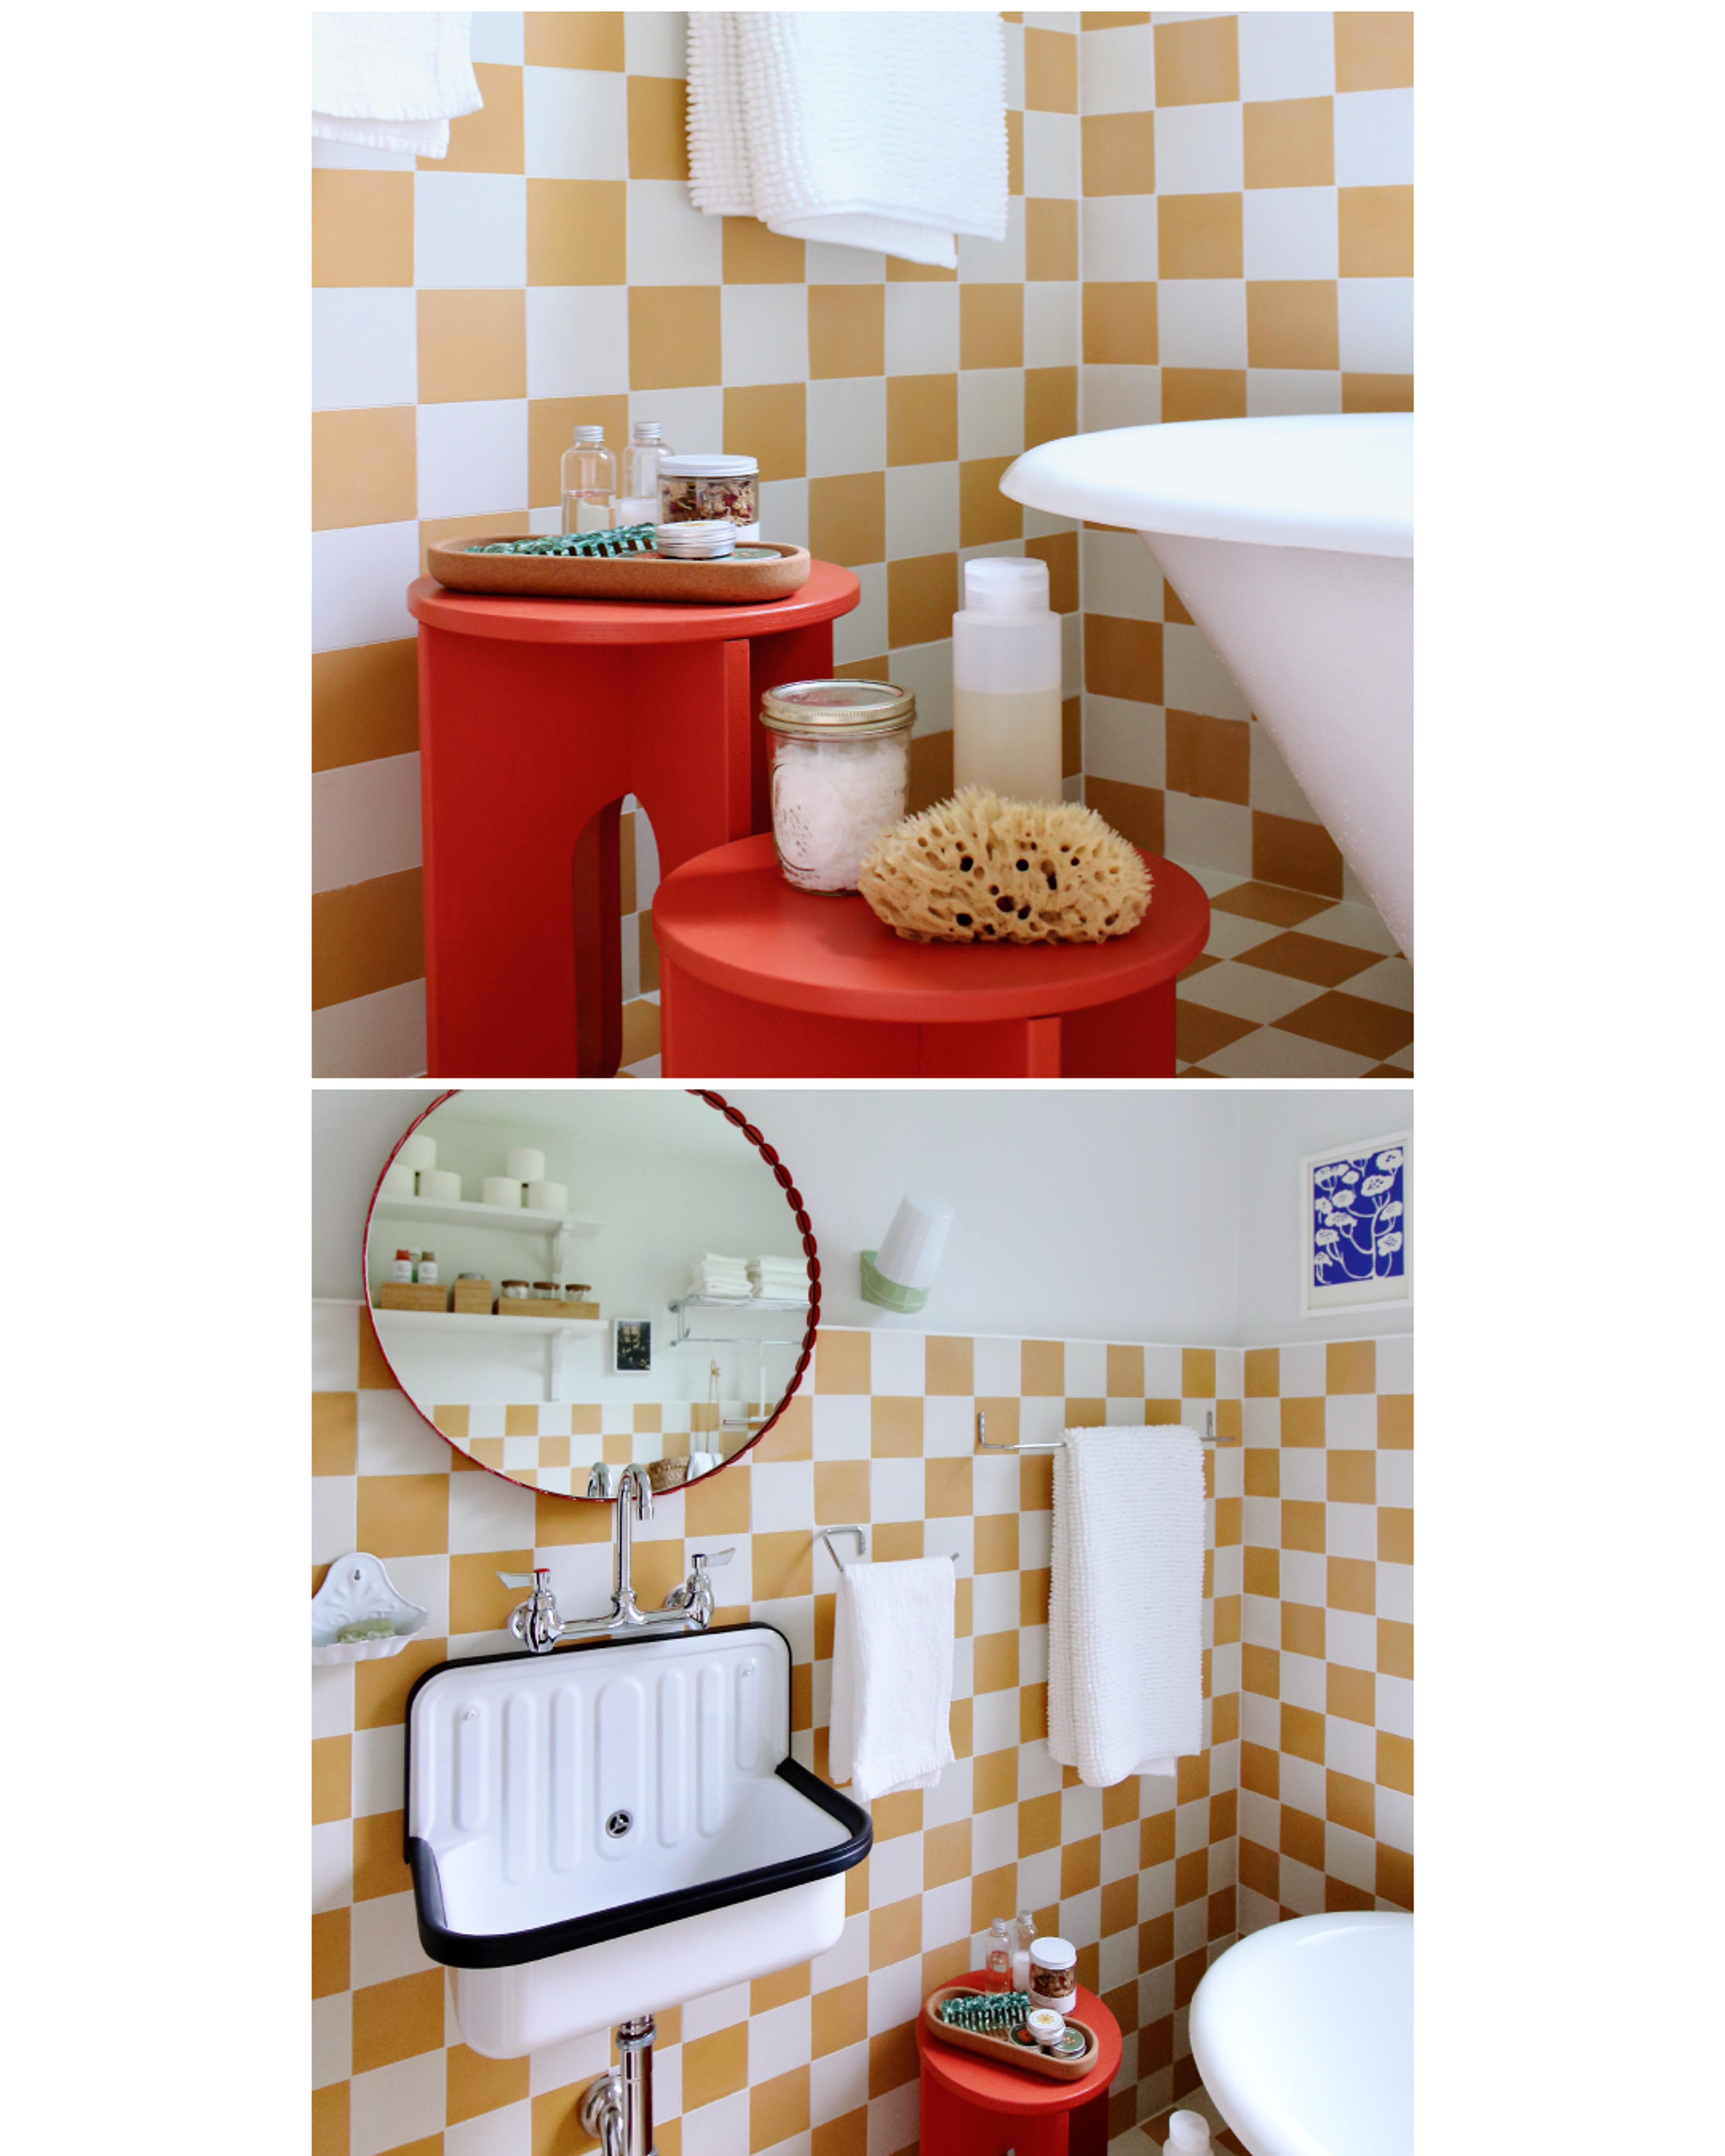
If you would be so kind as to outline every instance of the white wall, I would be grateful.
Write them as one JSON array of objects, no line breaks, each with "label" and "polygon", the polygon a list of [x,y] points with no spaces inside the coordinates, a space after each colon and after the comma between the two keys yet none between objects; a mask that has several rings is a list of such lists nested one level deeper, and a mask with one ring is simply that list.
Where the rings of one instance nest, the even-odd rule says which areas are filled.
[{"label": "white wall", "polygon": [[1377,1085],[1353,1091],[1255,1090],[1241,1095],[1240,1246],[1240,1268],[1237,1340],[1245,1344],[1266,1345],[1412,1332],[1413,1310],[1338,1311],[1328,1316],[1302,1317],[1299,1296],[1301,1213],[1301,1160],[1329,1146],[1373,1138],[1414,1127],[1414,1091]]}]

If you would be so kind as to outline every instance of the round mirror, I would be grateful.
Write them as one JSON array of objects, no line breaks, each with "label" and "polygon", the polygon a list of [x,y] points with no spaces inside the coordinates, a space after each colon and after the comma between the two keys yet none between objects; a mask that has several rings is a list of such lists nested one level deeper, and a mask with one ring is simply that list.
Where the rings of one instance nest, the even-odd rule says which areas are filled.
[{"label": "round mirror", "polygon": [[612,1498],[623,1466],[641,1463],[656,1491],[677,1487],[724,1466],[772,1426],[796,1389],[812,1354],[821,1299],[816,1242],[793,1177],[761,1133],[716,1091],[463,1090],[444,1095],[402,1137],[379,1178],[368,1216],[363,1260],[372,1322],[382,1353],[407,1397],[453,1447],[491,1472],[539,1491],[581,1500]]}]

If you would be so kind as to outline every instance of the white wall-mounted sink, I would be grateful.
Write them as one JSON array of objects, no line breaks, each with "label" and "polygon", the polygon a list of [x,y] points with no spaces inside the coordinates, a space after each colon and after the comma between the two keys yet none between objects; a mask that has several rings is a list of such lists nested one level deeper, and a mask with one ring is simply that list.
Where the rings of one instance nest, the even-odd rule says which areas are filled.
[{"label": "white wall-mounted sink", "polygon": [[1043,511],[1133,529],[1143,540],[1192,618],[1214,646],[1405,952],[1413,956],[1412,709],[1413,418],[1409,413],[1296,416],[1180,423],[1099,431],[1043,444],[1017,459],[1000,482],[1007,495]]},{"label": "white wall-mounted sink", "polygon": [[873,1833],[867,1814],[789,1758],[790,1647],[773,1627],[748,1624],[697,1633],[444,1663],[418,1681],[408,1706],[407,1849],[424,1950],[454,1970],[455,2010],[465,2042],[487,2057],[512,2057],[799,1963],[836,1944],[845,1922],[844,1872],[867,1855]]},{"label": "white wall-mounted sink", "polygon": [[1252,2156],[1413,2156],[1413,1917],[1396,1912],[1361,1912],[1292,1918],[1250,1934],[1221,1955],[1199,1983],[1190,2006],[1190,2041],[1206,2091]]}]

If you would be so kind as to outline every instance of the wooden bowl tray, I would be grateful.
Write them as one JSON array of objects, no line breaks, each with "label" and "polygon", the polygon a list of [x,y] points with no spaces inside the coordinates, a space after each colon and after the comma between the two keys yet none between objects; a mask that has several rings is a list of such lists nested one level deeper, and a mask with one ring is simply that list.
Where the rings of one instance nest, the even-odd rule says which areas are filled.
[{"label": "wooden bowl tray", "polygon": [[758,604],[790,595],[809,581],[813,563],[806,548],[775,542],[745,542],[769,547],[776,559],[696,561],[670,560],[653,553],[591,557],[480,553],[469,551],[495,542],[498,534],[450,537],[428,548],[428,572],[449,589],[490,595],[721,604]]},{"label": "wooden bowl tray", "polygon": [[942,1986],[926,2000],[922,2015],[930,2034],[942,2042],[972,2051],[999,2064],[1057,2080],[1076,2081],[1093,2071],[1098,2063],[1099,2045],[1096,2032],[1086,2023],[1072,2016],[1065,2016],[1067,2028],[1079,2030],[1086,2037],[1085,2052],[1071,2059],[1053,2058],[1034,2047],[1019,2046],[1007,2038],[956,2028],[940,2020],[937,2010],[944,2000],[955,1995],[974,1996],[978,1988],[970,1983]]}]

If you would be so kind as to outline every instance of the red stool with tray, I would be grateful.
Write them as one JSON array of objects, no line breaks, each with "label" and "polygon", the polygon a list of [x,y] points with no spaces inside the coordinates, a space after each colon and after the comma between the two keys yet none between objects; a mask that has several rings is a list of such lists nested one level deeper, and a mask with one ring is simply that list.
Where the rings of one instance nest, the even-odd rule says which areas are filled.
[{"label": "red stool with tray", "polygon": [[921,2146],[927,2156],[1105,2156],[1108,2140],[1108,2089],[1120,2064],[1123,2041],[1115,2017],[1095,1994],[1079,1985],[1068,2023],[1085,2027],[1093,2040],[1089,2061],[1080,2060],[1076,2078],[1058,2061],[1008,2061],[1012,2046],[936,2033],[935,2009],[950,1991],[985,1989],[988,1979],[978,1971],[957,1984],[944,1986],[929,1997],[916,2027],[921,2067]]}]

